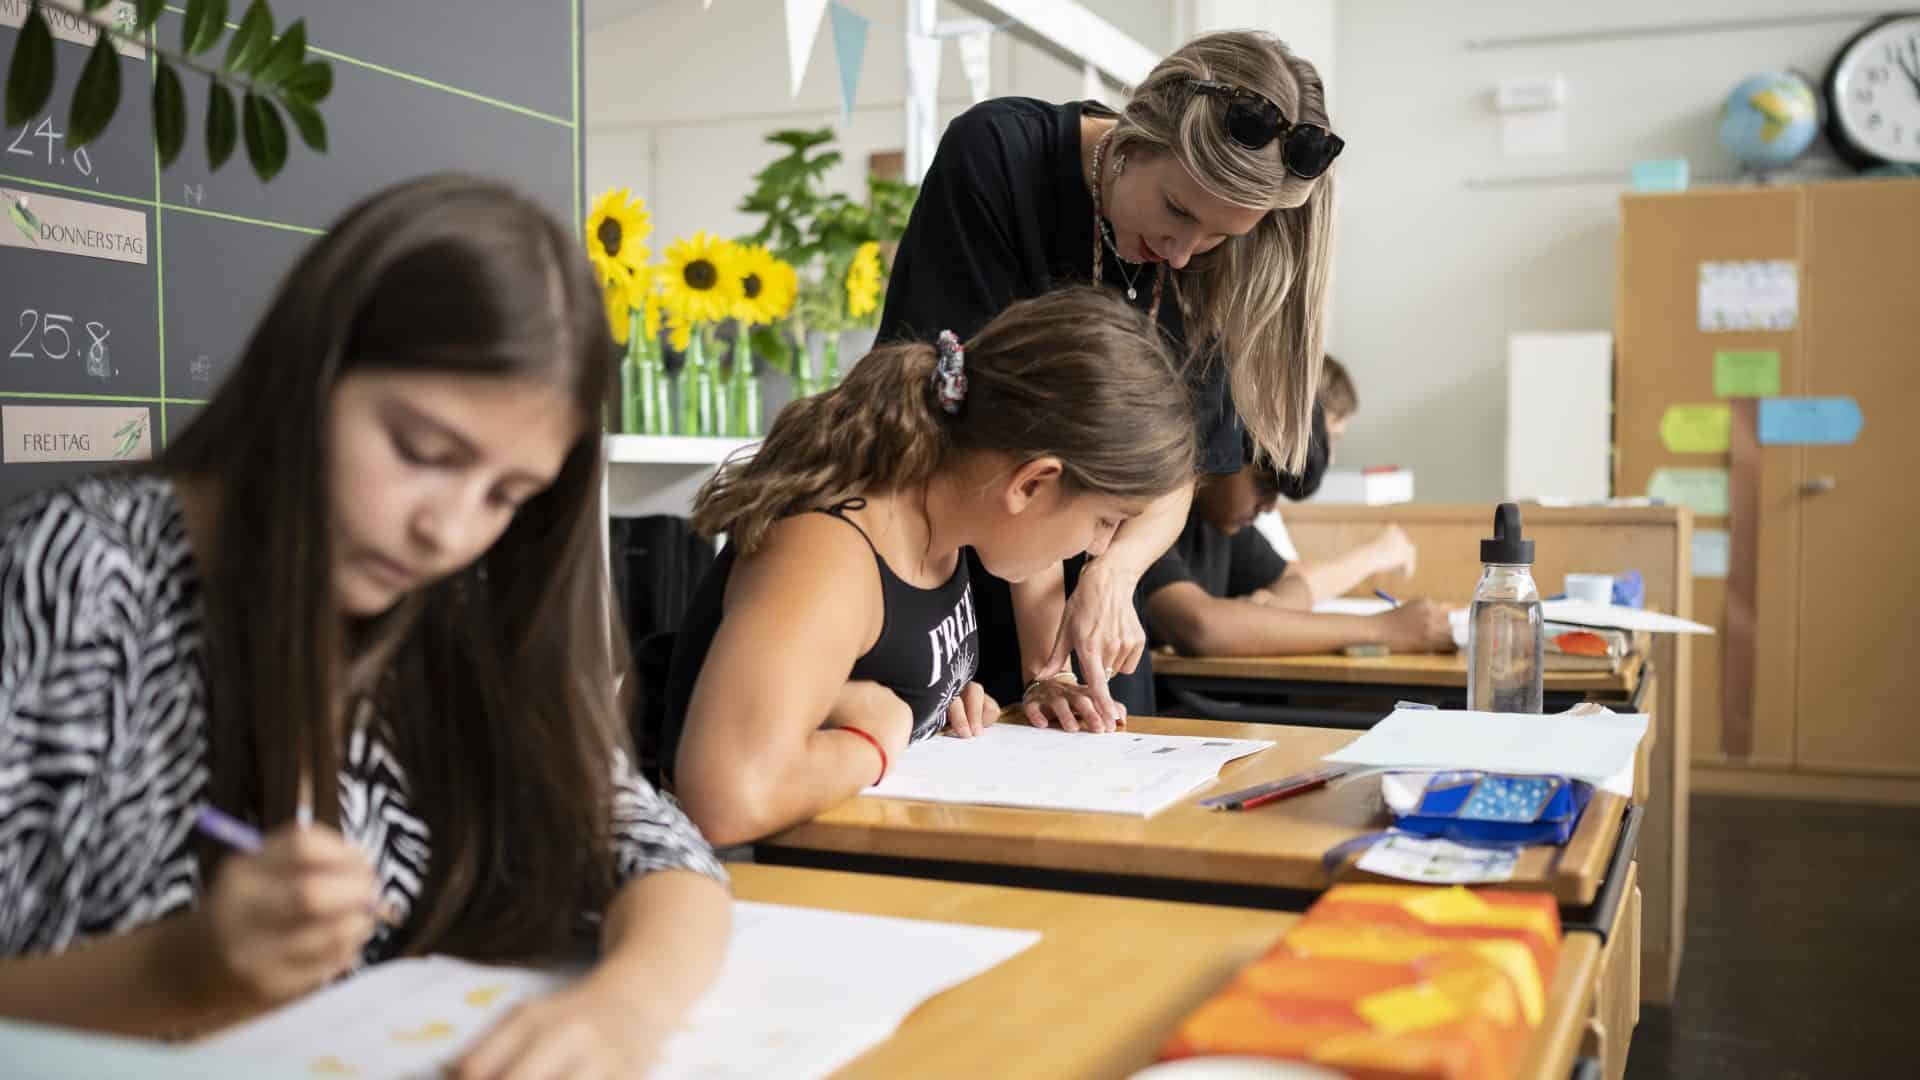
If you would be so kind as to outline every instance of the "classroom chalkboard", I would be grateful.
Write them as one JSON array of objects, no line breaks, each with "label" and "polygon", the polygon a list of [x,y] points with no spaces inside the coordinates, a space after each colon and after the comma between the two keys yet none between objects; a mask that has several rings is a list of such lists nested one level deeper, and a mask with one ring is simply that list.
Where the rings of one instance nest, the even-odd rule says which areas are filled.
[{"label": "classroom chalkboard", "polygon": [[[277,27],[305,18],[310,57],[332,62],[335,88],[320,108],[328,122],[330,150],[318,156],[294,137],[285,169],[269,184],[257,180],[240,150],[217,174],[207,170],[203,123],[207,82],[182,71],[191,120],[186,148],[170,169],[158,169],[147,102],[153,62],[147,54],[121,56],[123,102],[108,131],[77,152],[63,140],[68,102],[88,51],[82,44],[57,39],[58,79],[46,114],[0,133],[0,306],[0,507],[30,490],[121,461],[149,457],[183,429],[223,380],[283,275],[307,244],[346,208],[379,188],[422,173],[454,169],[495,177],[523,190],[564,220],[582,220],[581,0],[541,0],[479,5],[467,0],[273,0]],[[27,0],[0,0],[1,56],[10,56]],[[183,13],[170,7],[155,29],[161,43],[178,43]]]}]

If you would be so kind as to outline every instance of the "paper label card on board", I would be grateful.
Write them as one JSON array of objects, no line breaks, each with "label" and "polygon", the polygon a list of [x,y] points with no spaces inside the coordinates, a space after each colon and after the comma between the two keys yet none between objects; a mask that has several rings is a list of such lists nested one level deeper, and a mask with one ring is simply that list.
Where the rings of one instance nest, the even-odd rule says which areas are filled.
[{"label": "paper label card on board", "polygon": [[1778,350],[1717,350],[1714,357],[1714,393],[1722,397],[1766,397],[1779,395],[1781,391],[1781,358]]},{"label": "paper label card on board", "polygon": [[1655,470],[1649,482],[1647,494],[1672,505],[1689,507],[1696,515],[1715,517],[1726,516],[1729,504],[1728,473],[1726,469],[1700,468],[1663,468]]},{"label": "paper label card on board", "polygon": [[1660,428],[1663,445],[1670,453],[1725,453],[1729,449],[1731,426],[1731,408],[1724,404],[1669,406],[1663,416]]},{"label": "paper label card on board", "polygon": [[1728,577],[1730,558],[1730,533],[1727,529],[1696,528],[1692,534],[1691,545],[1692,577],[1704,579],[1724,579]]},{"label": "paper label card on board", "polygon": [[1704,262],[1699,265],[1698,300],[1698,328],[1703,332],[1754,330],[1777,331],[1791,330],[1797,322],[1798,294],[1797,265],[1789,259],[1733,262]]},{"label": "paper label card on board", "polygon": [[1758,402],[1757,437],[1760,445],[1847,445],[1856,441],[1863,427],[1863,417],[1856,400],[1846,397],[1828,398],[1771,398]]}]

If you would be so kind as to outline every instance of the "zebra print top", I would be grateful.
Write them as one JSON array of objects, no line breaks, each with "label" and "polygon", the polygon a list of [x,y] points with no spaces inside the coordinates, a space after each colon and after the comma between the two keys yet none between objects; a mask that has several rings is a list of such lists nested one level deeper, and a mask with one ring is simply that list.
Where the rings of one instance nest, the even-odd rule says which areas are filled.
[{"label": "zebra print top", "polygon": [[[197,571],[174,488],[160,476],[93,477],[29,497],[0,513],[0,956],[59,951],[86,937],[123,932],[194,904],[203,886],[188,834],[208,777],[203,632]],[[409,809],[407,778],[389,749],[362,726],[351,734],[339,777],[341,832],[372,860],[382,897],[394,906],[403,926],[426,881],[432,841],[424,822]],[[615,756],[615,853],[621,880],[659,869],[689,869],[725,882],[724,872],[695,826]],[[393,933],[382,927],[361,955],[368,964],[391,954]]]}]

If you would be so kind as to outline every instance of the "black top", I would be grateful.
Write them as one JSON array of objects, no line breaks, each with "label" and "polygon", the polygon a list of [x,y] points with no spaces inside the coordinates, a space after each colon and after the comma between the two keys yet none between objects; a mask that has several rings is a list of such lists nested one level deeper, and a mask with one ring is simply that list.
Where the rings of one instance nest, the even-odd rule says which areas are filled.
[{"label": "black top", "polygon": [[[915,719],[911,742],[938,734],[946,725],[948,706],[974,677],[978,663],[978,633],[966,558],[960,558],[950,579],[934,590],[915,587],[896,576],[862,529],[842,512],[864,505],[859,499],[820,511],[853,527],[873,550],[882,587],[884,623],[874,645],[854,663],[848,679],[872,681],[888,688],[909,706]],[[695,684],[723,617],[723,601],[737,552],[729,544],[705,576],[677,635],[666,691],[666,708],[656,743],[661,771],[670,778]]]},{"label": "black top", "polygon": [[[1011,96],[983,102],[952,120],[922,184],[894,263],[879,331],[879,340],[915,339],[931,341],[945,328],[966,340],[1012,303],[1064,287],[1092,282],[1093,203],[1084,178],[1080,126],[1083,112],[1113,115],[1097,103],[1054,104]],[[1242,458],[1238,419],[1230,400],[1224,364],[1217,358],[1192,378],[1203,471],[1219,474],[1238,471]],[[1179,274],[1170,270],[1159,319],[1177,358],[1186,355],[1185,327],[1175,291]],[[1151,302],[1154,266],[1133,267],[1139,309],[1146,310]],[[1103,259],[1104,284],[1124,292],[1128,282],[1118,258]]]},{"label": "black top", "polygon": [[[1193,513],[1173,547],[1142,574],[1136,600],[1142,608],[1155,591],[1179,582],[1194,581],[1211,596],[1225,598],[1242,597],[1276,582],[1288,565],[1256,527],[1249,526],[1229,537]],[[1154,645],[1162,644],[1149,623],[1149,637]]]}]

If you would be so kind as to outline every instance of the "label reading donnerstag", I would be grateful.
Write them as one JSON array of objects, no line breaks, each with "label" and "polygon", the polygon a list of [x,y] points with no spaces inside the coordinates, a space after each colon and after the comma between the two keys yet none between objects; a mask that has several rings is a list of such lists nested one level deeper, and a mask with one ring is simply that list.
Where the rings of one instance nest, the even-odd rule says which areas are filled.
[{"label": "label reading donnerstag", "polygon": [[7,406],[0,406],[0,439],[5,439],[0,464],[148,460],[152,455],[151,413],[146,406]]},{"label": "label reading donnerstag", "polygon": [[[42,13],[54,38],[90,47],[95,43],[99,32],[90,22],[50,7],[42,7]],[[137,16],[136,5],[128,0],[117,0],[94,14],[95,18],[120,28],[129,34],[133,34]],[[24,25],[32,0],[0,0],[0,26],[18,28]],[[115,50],[123,55],[139,58],[145,58],[146,48],[139,43],[121,38],[116,40]]]},{"label": "label reading donnerstag", "polygon": [[16,189],[0,188],[0,203],[6,211],[7,221],[0,224],[0,245],[143,264],[147,263],[147,222],[144,212]]}]

